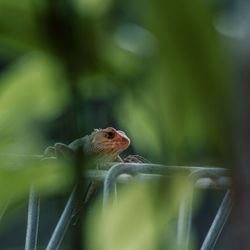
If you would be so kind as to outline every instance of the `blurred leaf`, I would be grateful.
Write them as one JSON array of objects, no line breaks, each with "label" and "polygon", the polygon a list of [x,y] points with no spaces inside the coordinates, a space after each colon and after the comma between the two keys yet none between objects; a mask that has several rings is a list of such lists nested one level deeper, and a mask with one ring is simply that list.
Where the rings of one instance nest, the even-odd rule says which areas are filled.
[{"label": "blurred leaf", "polygon": [[141,57],[136,54],[132,53],[132,52],[120,47],[120,44],[118,47],[117,41],[114,40],[116,39],[107,39],[104,43],[105,49],[101,51],[103,57],[106,63],[108,64],[112,71],[111,73],[114,75],[118,76],[120,81],[121,81],[123,76],[128,76],[135,77],[138,72],[144,65],[143,65],[145,58]]},{"label": "blurred leaf", "polygon": [[[123,99],[123,112],[117,112],[120,119],[133,138],[139,138],[143,141],[148,141],[144,144],[136,141],[139,151],[151,151],[155,156],[161,148],[161,161],[170,162],[204,162],[204,159],[216,160],[222,160],[228,151],[230,143],[230,124],[232,124],[231,103],[233,90],[226,60],[227,56],[223,50],[218,36],[212,26],[212,15],[209,6],[205,2],[195,1],[191,3],[181,0],[174,2],[158,1],[149,1],[148,8],[149,17],[147,21],[151,29],[158,39],[159,51],[158,58],[153,58],[152,67],[142,85],[135,87],[128,97]],[[158,147],[150,145],[151,140]],[[140,113],[144,114],[139,123]],[[197,160],[197,156],[202,157]]]},{"label": "blurred leaf", "polygon": [[0,160],[1,164],[0,173],[0,203],[3,204],[10,198],[11,202],[19,201],[25,197],[28,193],[31,185],[33,185],[38,190],[41,195],[45,194],[59,192],[57,191],[63,192],[65,186],[72,182],[73,177],[69,167],[67,167],[57,161],[49,162],[41,162],[38,160],[34,161],[28,160],[25,161],[22,157],[16,158],[16,162],[13,162],[13,157],[1,156]]},{"label": "blurred leaf", "polygon": [[[51,58],[39,53],[33,53],[22,58],[0,76],[0,114],[1,142],[0,147],[6,149],[8,143],[18,143],[16,150],[18,146],[20,149],[25,148],[26,151],[32,148],[35,144],[39,144],[39,137],[35,136],[35,128],[32,123],[46,119],[56,115],[67,102],[66,96],[67,98],[63,75],[57,62]],[[31,147],[27,146],[31,144]]]},{"label": "blurred leaf", "polygon": [[144,183],[130,184],[118,193],[118,203],[116,207],[111,205],[106,208],[103,214],[100,210],[100,204],[96,203],[96,208],[89,219],[87,236],[88,242],[88,249],[93,250],[105,250],[126,249],[135,250],[139,249],[156,250],[163,244],[169,249],[177,249],[175,243],[176,238],[164,236],[167,231],[169,235],[175,235],[176,229],[176,222],[177,214],[180,198],[187,192],[188,183],[175,181],[167,184],[159,183]]},{"label": "blurred leaf", "polygon": [[117,115],[120,119],[124,127],[129,131],[128,134],[130,135],[132,144],[138,154],[142,154],[146,158],[150,159],[150,161],[154,160],[154,162],[160,161],[162,151],[161,147],[161,143],[160,139],[156,130],[157,125],[152,118],[153,115],[150,115],[150,110],[148,110],[145,104],[149,99],[143,98],[142,97],[140,92],[138,99],[135,98],[134,95],[126,95],[123,101],[123,105],[116,110]]},{"label": "blurred leaf", "polygon": [[95,17],[93,18],[99,17],[105,14],[109,9],[111,5],[112,1],[113,0],[74,0],[75,6],[76,6],[76,10],[81,14],[86,15],[84,16]]},{"label": "blurred leaf", "polygon": [[14,52],[25,51],[39,47],[41,43],[41,37],[38,36],[40,31],[36,17],[36,6],[35,1],[28,0],[12,1],[4,0],[0,0],[0,42],[1,48],[4,48],[4,53],[8,52],[10,54]]},{"label": "blurred leaf", "polygon": [[147,56],[145,57],[152,55],[155,49],[155,45],[156,41],[155,37],[148,31],[145,29],[137,25],[129,23],[125,23],[127,24],[121,25],[119,26],[114,35],[114,38],[116,42],[120,47],[133,53],[137,54],[141,56]]}]

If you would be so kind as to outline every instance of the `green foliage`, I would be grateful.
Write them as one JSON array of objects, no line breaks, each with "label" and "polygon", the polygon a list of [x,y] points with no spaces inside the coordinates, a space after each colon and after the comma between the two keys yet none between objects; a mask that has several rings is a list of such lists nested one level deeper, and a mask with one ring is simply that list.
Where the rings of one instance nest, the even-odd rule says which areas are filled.
[{"label": "green foliage", "polygon": [[176,181],[167,183],[169,184],[149,182],[140,182],[135,184],[131,183],[125,188],[118,190],[118,203],[112,203],[106,208],[104,213],[100,209],[100,204],[96,204],[95,210],[89,218],[87,235],[88,243],[88,249],[92,250],[101,249],[132,249],[130,250],[144,249],[151,250],[156,249],[160,249],[161,245],[166,245],[170,249],[178,249],[175,236],[176,230],[175,221],[178,215],[178,211],[179,203],[182,197],[188,194],[190,188],[189,183],[183,183]]},{"label": "green foliage", "polygon": [[0,50],[3,55],[11,55],[22,52],[27,52],[36,49],[40,47],[41,43],[39,35],[39,25],[36,19],[35,13],[36,11],[36,1],[25,0],[19,1],[11,1],[3,0],[0,4],[0,42],[1,48]]},{"label": "green foliage", "polygon": [[[234,75],[227,62],[230,57],[223,47],[222,40],[213,27],[213,8],[204,1],[195,0],[191,2],[182,0],[173,1],[151,0],[134,2],[101,0],[21,0],[17,1],[1,0],[0,5],[0,59],[4,64],[0,79],[0,205],[10,198],[16,202],[24,199],[31,185],[35,185],[44,195],[63,192],[74,180],[76,168],[50,162],[16,160],[14,154],[41,154],[46,143],[57,138],[64,142],[75,139],[75,135],[82,135],[90,132],[94,127],[115,126],[124,130],[129,136],[136,152],[157,163],[198,164],[226,164],[233,156],[232,151],[233,140],[231,131],[235,120],[233,95],[237,91],[231,80]],[[161,249],[162,245],[175,249],[175,225],[180,197],[186,194],[188,184],[174,181],[167,185],[160,183],[130,185],[119,192],[119,206],[110,208],[106,218],[102,219],[100,213],[100,203],[96,204],[95,208],[88,220],[88,249],[132,249]]]},{"label": "green foliage", "polygon": [[28,153],[33,148],[39,146],[39,138],[37,141],[36,137],[39,137],[37,128],[31,124],[56,115],[65,105],[67,101],[66,89],[63,83],[63,74],[58,65],[58,63],[47,56],[37,52],[33,52],[32,54],[27,55],[11,66],[4,72],[0,78],[0,86],[1,90],[0,99],[0,111],[1,115],[0,119],[1,137],[1,142],[0,146],[3,152],[14,153]]},{"label": "green foliage", "polygon": [[[157,59],[153,59],[153,64],[149,74],[142,84],[124,99],[124,112],[116,111],[134,138],[139,150],[146,151],[149,155],[153,152],[165,162],[195,162],[205,164],[204,160],[222,163],[229,152],[229,146],[232,142],[231,132],[233,117],[232,97],[234,89],[230,80],[231,74],[228,70],[227,56],[222,49],[222,44],[212,25],[212,18],[211,9],[203,2],[195,1],[191,3],[183,1],[168,2],[159,0],[149,2],[150,15],[149,17],[150,27],[157,37],[158,45]],[[124,122],[129,119],[128,123]]]},{"label": "green foliage", "polygon": [[[50,57],[38,52],[32,52],[18,60],[7,68],[4,73],[0,76],[0,86],[1,90],[0,97],[0,126],[1,132],[0,139],[0,159],[1,165],[0,169],[1,187],[0,198],[1,204],[11,197],[12,201],[23,199],[32,184],[36,185],[44,191],[53,191],[63,187],[63,183],[67,184],[65,176],[67,174],[62,167],[53,167],[47,164],[40,164],[39,159],[32,161],[23,161],[21,155],[19,160],[13,160],[11,156],[18,158],[18,154],[26,154],[28,155],[41,153],[41,147],[43,143],[43,139],[38,127],[33,125],[43,120],[55,116],[60,112],[67,102],[67,94],[65,90],[65,85],[63,85],[63,73],[58,63]],[[70,175],[68,175],[68,181],[70,181]]]},{"label": "green foliage", "polygon": [[72,183],[72,171],[67,167],[57,163],[52,162],[48,164],[42,163],[38,160],[34,161],[22,161],[19,155],[17,160],[13,162],[13,158],[7,157],[6,161],[6,156],[1,158],[0,179],[2,188],[0,192],[0,203],[2,207],[7,201],[15,202],[19,202],[26,198],[28,193],[31,186],[32,185],[39,191],[41,195],[53,194],[54,193],[63,192],[67,186]]}]

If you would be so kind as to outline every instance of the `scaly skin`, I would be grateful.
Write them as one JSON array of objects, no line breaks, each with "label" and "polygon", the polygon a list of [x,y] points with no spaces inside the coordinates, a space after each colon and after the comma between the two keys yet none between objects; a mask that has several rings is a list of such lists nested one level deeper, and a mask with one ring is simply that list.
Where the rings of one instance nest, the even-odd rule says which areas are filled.
[{"label": "scaly skin", "polygon": [[[119,155],[122,152],[130,145],[130,140],[126,134],[122,131],[110,127],[103,129],[95,129],[91,134],[78,139],[74,141],[68,145],[61,143],[56,143],[53,147],[49,147],[45,149],[44,153],[44,157],[62,157],[66,159],[73,159],[76,152],[82,152],[84,155],[94,159],[95,161],[99,162],[112,161],[125,162],[142,163],[147,161],[144,158],[136,155],[131,155],[127,157],[123,161]],[[86,192],[82,203],[74,210],[73,215],[76,219],[75,220],[76,223],[77,219],[77,215],[81,210],[82,206],[85,206],[91,199],[95,193],[98,187],[98,181],[92,181],[89,186]]]},{"label": "scaly skin", "polygon": [[86,155],[90,156],[94,158],[98,161],[122,161],[119,154],[127,148],[130,144],[130,140],[127,136],[123,131],[117,130],[111,127],[109,127],[105,129],[96,129],[89,135],[85,136],[74,141],[68,145],[61,143],[56,143],[53,147],[49,147],[45,149],[44,153],[44,157],[57,156],[55,157],[62,156],[67,159],[71,159],[76,151],[80,150]]},{"label": "scaly skin", "polygon": [[[68,145],[61,143],[56,143],[52,148],[51,146],[45,149],[44,153],[44,157],[59,157],[61,156],[66,159],[72,159],[74,156],[76,151],[82,151],[82,153],[98,162],[113,161],[118,161],[122,162],[122,158],[118,155],[125,150],[130,144],[130,140],[126,134],[122,131],[110,127],[103,129],[95,129],[91,134],[78,139],[74,141]],[[84,204],[88,203],[88,202],[93,196],[98,186],[98,182],[92,181],[88,189],[84,198]]]}]

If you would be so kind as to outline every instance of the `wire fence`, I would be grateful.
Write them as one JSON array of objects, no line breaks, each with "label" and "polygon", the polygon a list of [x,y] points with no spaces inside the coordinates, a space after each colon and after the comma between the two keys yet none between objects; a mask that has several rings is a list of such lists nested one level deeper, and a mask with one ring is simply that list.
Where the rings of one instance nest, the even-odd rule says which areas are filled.
[{"label": "wire fence", "polygon": [[[158,164],[124,163],[109,163],[98,166],[98,170],[88,170],[83,178],[103,182],[103,210],[104,216],[107,208],[107,204],[115,198],[116,182],[123,182],[145,180],[150,180],[179,177],[189,180],[192,184],[192,188],[189,190],[188,195],[183,196],[182,200],[179,207],[179,212],[177,224],[177,233],[176,237],[177,245],[184,250],[189,250],[189,241],[191,229],[192,215],[192,198],[194,188],[211,189],[225,189],[226,193],[209,230],[200,249],[203,250],[212,250],[215,245],[232,208],[232,196],[230,171],[224,168],[208,167],[170,166],[166,166]],[[74,212],[79,203],[77,192],[83,192],[81,185],[76,185],[73,190],[67,202],[59,220],[53,232],[47,245],[46,250],[54,250],[59,249],[69,226],[74,216]],[[27,225],[25,246],[25,250],[34,250],[38,248],[38,237],[40,202],[39,194],[31,186],[29,197],[29,202],[27,220]],[[7,203],[1,210],[1,218],[8,207]]]}]

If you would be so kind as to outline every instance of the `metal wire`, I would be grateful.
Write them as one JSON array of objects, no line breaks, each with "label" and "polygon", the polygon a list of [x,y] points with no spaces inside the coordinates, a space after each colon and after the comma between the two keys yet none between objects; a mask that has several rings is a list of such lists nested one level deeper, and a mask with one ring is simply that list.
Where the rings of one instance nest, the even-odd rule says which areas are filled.
[{"label": "metal wire", "polygon": [[193,191],[193,187],[189,187],[189,188],[182,198],[181,203],[179,209],[179,213],[177,225],[177,244],[180,249],[187,250],[189,246],[189,241],[191,228],[192,218],[192,209]]},{"label": "metal wire", "polygon": [[[197,179],[194,183],[194,187],[204,189],[227,189],[231,187],[231,177],[222,176],[215,179],[208,177],[201,177]],[[137,176],[132,176],[128,174],[122,174],[117,177],[116,180],[119,183],[135,182],[139,180],[151,180],[168,179],[172,177],[158,174],[145,174],[139,173],[135,175]],[[96,180],[100,182],[104,182],[105,179],[108,171],[104,170],[90,170],[85,173],[84,178],[91,180]],[[179,176],[178,178],[187,178],[184,176]]]},{"label": "metal wire", "polygon": [[38,227],[39,223],[40,202],[40,198],[38,194],[36,192],[32,186],[30,190],[29,201],[28,211],[27,224],[26,237],[25,246],[25,250],[36,250],[37,246]]},{"label": "metal wire", "polygon": [[74,209],[74,204],[76,196],[76,187],[75,187],[72,192],[69,198],[62,214],[51,237],[47,246],[46,250],[55,250],[59,248],[67,230],[71,222]]},{"label": "metal wire", "polygon": [[[98,166],[98,170],[93,170],[85,172],[85,178],[93,180],[104,181],[103,200],[104,207],[112,197],[115,197],[116,182],[138,181],[138,179],[149,180],[175,177],[188,179],[193,182],[193,186],[189,194],[185,196],[180,205],[177,229],[177,244],[184,249],[188,249],[191,228],[192,208],[192,201],[193,187],[203,188],[212,188],[227,189],[231,187],[231,180],[229,176],[230,172],[226,169],[211,167],[170,166],[157,164],[119,163],[105,163]],[[78,189],[80,185],[76,185],[69,198],[61,216],[48,243],[46,250],[55,250],[59,248],[72,219],[74,215],[75,207],[78,198],[76,194],[83,191]],[[228,191],[219,209],[206,237],[202,246],[201,250],[212,250],[218,238],[231,210],[232,204],[231,191]],[[25,244],[25,250],[37,249],[37,239],[39,218],[40,200],[33,187],[30,191],[28,214],[26,239]],[[33,156],[32,160],[40,160],[41,156]],[[30,157],[23,156],[25,159]],[[4,207],[3,212],[7,209]]]},{"label": "metal wire", "polygon": [[211,226],[202,245],[201,250],[212,250],[214,247],[218,239],[230,213],[232,208],[233,203],[232,200],[232,191],[230,190],[228,190],[221,204],[219,209]]},{"label": "metal wire", "polygon": [[[228,170],[219,168],[197,167],[166,166],[155,164],[130,164],[118,163],[111,167],[107,173],[104,181],[103,200],[103,205],[104,213],[107,204],[115,194],[116,183],[121,174],[127,174],[138,177],[143,173],[151,174],[149,176],[160,178],[156,175],[172,176],[184,176],[198,186],[205,188],[228,188],[231,184],[230,179],[224,176],[229,174]],[[183,198],[180,206],[177,230],[177,245],[183,249],[187,250],[189,245],[189,240],[191,228],[192,208],[192,199],[193,187],[189,194]],[[229,192],[223,201],[220,208],[204,242],[202,250],[211,250],[215,243],[223,227],[231,209],[231,200],[229,197]]]},{"label": "metal wire", "polygon": [[108,172],[104,181],[103,201],[103,205],[105,206],[114,193],[115,187],[116,182],[118,177],[122,174],[127,174],[135,176],[140,173],[154,174],[158,174],[170,176],[188,176],[195,181],[200,178],[204,177],[219,178],[217,177],[228,175],[229,171],[226,169],[221,168],[199,167],[174,166],[167,166],[156,164],[148,164],[126,163],[118,163],[113,165]]},{"label": "metal wire", "polygon": [[1,221],[9,205],[10,201],[10,200],[9,198],[5,204],[1,206],[0,211],[0,221]]}]

